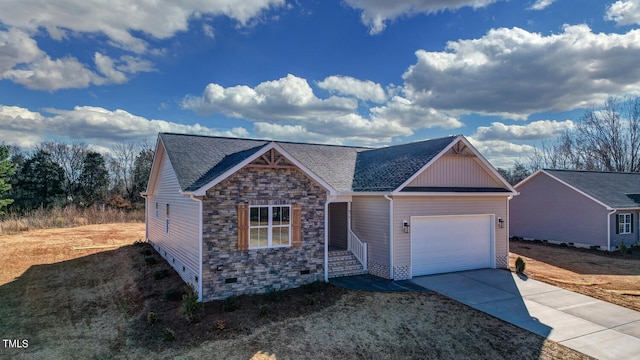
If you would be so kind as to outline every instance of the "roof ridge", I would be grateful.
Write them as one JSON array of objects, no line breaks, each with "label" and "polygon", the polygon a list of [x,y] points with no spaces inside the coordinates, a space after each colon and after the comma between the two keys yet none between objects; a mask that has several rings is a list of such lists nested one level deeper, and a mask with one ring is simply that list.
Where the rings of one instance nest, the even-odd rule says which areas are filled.
[{"label": "roof ridge", "polygon": [[369,150],[376,150],[421,143],[424,142],[434,141],[446,139],[452,139],[461,136],[462,134],[445,136],[436,138],[430,138],[404,143],[378,147],[362,146],[348,145],[326,144],[306,142],[286,141],[267,139],[247,138],[237,137],[221,136],[209,135],[168,132],[160,132],[159,135],[170,135],[185,136],[207,138],[211,138],[232,140],[272,142],[280,144],[309,145],[335,147]]},{"label": "roof ridge", "polygon": [[268,142],[273,142],[279,144],[311,145],[333,147],[337,147],[359,149],[376,149],[376,148],[364,146],[344,145],[315,143],[305,142],[285,141],[270,139],[245,138],[239,137],[220,136],[210,135],[192,134],[188,134],[168,132],[160,132],[159,134],[163,135],[164,134],[169,135],[188,136],[206,138],[217,139],[238,140],[245,141]]},{"label": "roof ridge", "polygon": [[542,170],[546,171],[565,172],[573,172],[592,173],[613,174],[625,174],[636,175],[640,175],[640,172],[627,172],[609,171],[589,170],[585,170],[563,169],[555,169],[543,168]]}]

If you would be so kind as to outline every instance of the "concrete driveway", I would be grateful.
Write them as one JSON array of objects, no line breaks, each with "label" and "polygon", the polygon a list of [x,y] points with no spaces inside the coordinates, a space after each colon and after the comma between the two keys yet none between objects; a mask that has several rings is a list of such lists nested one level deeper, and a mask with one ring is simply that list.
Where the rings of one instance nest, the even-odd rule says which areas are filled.
[{"label": "concrete driveway", "polygon": [[411,279],[413,283],[434,291],[503,320],[593,357],[600,359],[640,359],[640,312],[635,311],[593,298],[520,276],[505,270],[485,269],[478,270],[418,277]]}]

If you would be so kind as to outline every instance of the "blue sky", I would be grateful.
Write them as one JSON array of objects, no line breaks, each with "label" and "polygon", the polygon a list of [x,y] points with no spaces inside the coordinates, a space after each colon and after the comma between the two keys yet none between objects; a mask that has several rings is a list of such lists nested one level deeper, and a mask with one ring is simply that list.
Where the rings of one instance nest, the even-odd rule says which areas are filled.
[{"label": "blue sky", "polygon": [[640,0],[597,1],[543,0],[532,1],[480,0],[324,0],[310,1],[274,0],[146,1],[124,0],[5,0],[0,3],[0,142],[28,148],[44,140],[84,142],[104,151],[118,142],[145,142],[153,144],[159,131],[353,145],[383,146],[462,133],[496,166],[509,167],[515,160],[526,161],[533,148],[573,127],[585,110],[601,105],[608,98],[640,95]]}]

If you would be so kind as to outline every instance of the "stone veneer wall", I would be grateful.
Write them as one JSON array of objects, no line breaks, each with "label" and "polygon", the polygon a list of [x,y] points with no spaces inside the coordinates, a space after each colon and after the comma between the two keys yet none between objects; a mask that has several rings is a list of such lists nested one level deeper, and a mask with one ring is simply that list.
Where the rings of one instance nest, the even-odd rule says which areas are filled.
[{"label": "stone veneer wall", "polygon": [[[326,201],[326,191],[314,181],[297,168],[278,169],[245,167],[208,191],[203,203],[203,301],[210,301],[245,294],[263,293],[268,291],[292,288],[324,279],[324,205]],[[302,205],[302,247],[294,247],[238,251],[238,222],[237,209],[239,204],[256,205],[286,205],[296,203]],[[221,264],[222,270],[216,270]]]}]

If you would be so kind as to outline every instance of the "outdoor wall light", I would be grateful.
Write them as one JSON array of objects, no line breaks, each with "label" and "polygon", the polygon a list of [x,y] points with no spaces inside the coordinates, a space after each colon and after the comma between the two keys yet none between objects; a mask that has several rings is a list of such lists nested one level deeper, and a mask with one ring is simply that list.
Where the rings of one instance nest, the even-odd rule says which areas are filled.
[{"label": "outdoor wall light", "polygon": [[405,233],[409,233],[410,225],[408,221],[407,220],[403,220],[403,229]]},{"label": "outdoor wall light", "polygon": [[500,217],[499,216],[497,221],[498,221],[499,228],[504,228],[504,225],[505,221]]}]

